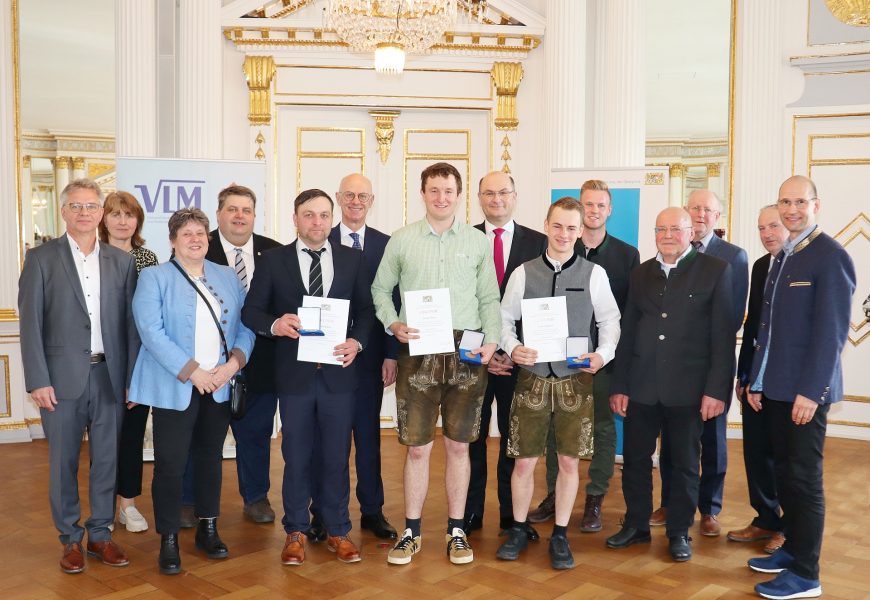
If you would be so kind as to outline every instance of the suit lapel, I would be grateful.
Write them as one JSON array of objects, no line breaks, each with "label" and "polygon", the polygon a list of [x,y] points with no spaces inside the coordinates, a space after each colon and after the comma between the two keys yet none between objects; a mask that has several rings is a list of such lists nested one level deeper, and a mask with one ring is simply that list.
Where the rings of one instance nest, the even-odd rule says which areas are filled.
[{"label": "suit lapel", "polygon": [[289,283],[294,284],[299,289],[303,290],[303,295],[307,295],[308,290],[307,289],[302,278],[297,253],[297,241],[293,241],[289,246],[286,246],[287,254],[286,258],[283,262],[290,276]]},{"label": "suit lapel", "polygon": [[57,249],[60,256],[61,262],[68,277],[72,288],[76,297],[86,314],[88,311],[83,291],[71,249],[69,245],[69,240],[66,233],[58,240]]},{"label": "suit lapel", "polygon": [[339,260],[337,253],[342,250],[336,248],[341,246],[340,242],[337,244],[330,241],[331,246],[330,250],[332,255],[333,273],[333,280],[329,291],[324,297],[337,297],[333,295],[338,286],[338,282],[344,280],[344,261]]},{"label": "suit lapel", "polygon": [[[521,247],[523,243],[524,233],[522,227],[515,223],[513,238],[505,272],[506,273],[510,273],[519,265],[520,261]],[[503,283],[502,289],[506,284],[506,279]]]}]

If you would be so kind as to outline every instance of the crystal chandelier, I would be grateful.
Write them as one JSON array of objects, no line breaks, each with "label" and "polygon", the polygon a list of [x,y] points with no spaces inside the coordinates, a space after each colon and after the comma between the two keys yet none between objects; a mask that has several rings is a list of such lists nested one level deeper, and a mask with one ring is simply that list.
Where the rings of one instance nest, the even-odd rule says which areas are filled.
[{"label": "crystal chandelier", "polygon": [[457,0],[330,0],[328,10],[328,22],[340,38],[347,43],[354,52],[375,52],[375,68],[378,72],[399,74],[403,70],[406,52],[423,52],[439,41],[446,30],[454,24],[457,12]]}]

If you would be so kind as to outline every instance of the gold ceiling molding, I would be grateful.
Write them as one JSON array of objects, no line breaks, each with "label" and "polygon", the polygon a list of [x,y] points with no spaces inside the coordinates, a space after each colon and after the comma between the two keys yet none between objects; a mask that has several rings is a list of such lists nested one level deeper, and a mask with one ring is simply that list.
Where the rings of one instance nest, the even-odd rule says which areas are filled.
[{"label": "gold ceiling molding", "polygon": [[859,27],[865,27],[870,26],[870,0],[825,0],[825,3],[830,12],[840,21],[848,25]]},{"label": "gold ceiling molding", "polygon": [[373,110],[368,112],[375,122],[375,135],[382,165],[387,163],[391,149],[391,145],[395,135],[394,122],[401,112],[392,110],[388,111]]},{"label": "gold ceiling molding", "polygon": [[115,169],[115,163],[91,162],[87,163],[87,177],[90,179],[95,179],[109,173]]},{"label": "gold ceiling molding", "polygon": [[[458,0],[457,4],[459,9],[468,15],[469,19],[475,22],[490,25],[515,25],[521,23],[509,14],[486,3],[475,0]],[[245,18],[271,19],[280,19],[292,14],[307,6],[314,4],[316,0],[271,0],[244,15]]]},{"label": "gold ceiling molding", "polygon": [[707,177],[721,177],[721,163],[709,163],[706,165],[707,169]]},{"label": "gold ceiling molding", "polygon": [[249,89],[250,103],[248,118],[251,125],[269,125],[271,121],[270,105],[271,101],[270,95],[271,83],[276,72],[275,62],[273,56],[255,56],[247,55],[245,59],[243,66],[247,84]]},{"label": "gold ceiling molding", "polygon": [[55,159],[55,168],[60,169],[69,169],[70,167],[71,161],[70,157],[66,156],[57,156]]},{"label": "gold ceiling molding", "polygon": [[688,165],[681,163],[672,163],[669,167],[669,173],[670,177],[685,177],[687,173],[688,169]]},{"label": "gold ceiling molding", "polygon": [[85,170],[85,157],[72,157],[72,165],[74,170]]}]

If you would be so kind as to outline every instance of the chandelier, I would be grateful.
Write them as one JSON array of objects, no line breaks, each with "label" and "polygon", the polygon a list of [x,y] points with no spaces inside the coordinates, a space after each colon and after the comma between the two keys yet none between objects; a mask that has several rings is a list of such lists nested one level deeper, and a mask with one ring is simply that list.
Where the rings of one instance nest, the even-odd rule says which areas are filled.
[{"label": "chandelier", "polygon": [[457,0],[330,0],[328,10],[328,24],[355,52],[375,52],[375,68],[378,72],[399,74],[404,69],[405,52],[423,52],[439,41],[446,30],[454,24],[457,12]]}]

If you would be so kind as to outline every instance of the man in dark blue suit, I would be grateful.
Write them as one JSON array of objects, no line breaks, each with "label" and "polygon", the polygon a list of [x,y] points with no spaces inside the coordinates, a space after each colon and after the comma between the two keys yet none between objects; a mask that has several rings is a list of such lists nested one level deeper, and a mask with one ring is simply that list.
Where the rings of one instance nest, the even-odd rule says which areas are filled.
[{"label": "man in dark blue suit", "polygon": [[767,599],[820,597],[819,562],[824,525],[823,454],[828,412],[831,404],[843,399],[841,356],[849,331],[851,300],[857,283],[854,264],[844,248],[815,225],[820,205],[815,184],[805,176],[792,176],[781,185],[778,197],[779,214],[790,235],[775,260],[765,285],[755,352],[749,379],[748,402],[753,409],[770,411],[770,438],[786,537],[784,545],[772,555],[748,560],[751,569],[765,573],[779,573],[775,579],[755,586],[756,592]]},{"label": "man in dark blue suit", "polygon": [[[743,322],[748,290],[748,258],[745,250],[718,237],[714,229],[721,215],[721,203],[715,193],[709,190],[696,190],[690,194],[686,208],[691,216],[694,235],[692,243],[697,251],[724,260],[730,264],[732,273],[733,323],[733,335],[739,330]],[[700,526],[702,536],[719,536],[721,529],[717,516],[721,512],[727,461],[727,413],[731,400],[728,396],[725,413],[704,422],[701,440],[701,471],[698,508],[702,516]],[[662,525],[666,523],[666,508],[668,504],[669,483],[672,472],[670,466],[670,446],[668,434],[662,436],[661,455],[662,499],[661,506],[650,519],[650,525]]]},{"label": "man in dark blue suit", "polygon": [[[358,380],[353,427],[357,481],[356,494],[361,509],[361,528],[368,530],[380,539],[394,539],[398,535],[395,529],[383,515],[384,491],[381,473],[380,438],[380,413],[384,388],[395,383],[397,368],[395,338],[387,335],[382,324],[376,319],[370,331],[368,346],[358,359]],[[372,282],[390,236],[366,225],[366,217],[375,199],[370,180],[361,174],[355,173],[342,178],[335,200],[341,209],[341,222],[330,231],[329,240],[334,246],[341,245],[361,251],[368,281]],[[309,536],[313,539],[322,539],[325,534],[320,523],[317,490],[316,484],[312,510],[313,518]],[[316,467],[313,471],[316,483],[320,470]]]},{"label": "man in dark blue suit", "polygon": [[[359,551],[348,536],[351,526],[348,508],[349,494],[349,453],[358,379],[355,357],[366,348],[375,320],[369,281],[361,253],[328,241],[333,215],[331,198],[324,192],[315,189],[302,192],[294,202],[294,220],[298,236],[295,242],[267,253],[262,257],[242,311],[242,321],[260,336],[276,339],[275,383],[282,424],[282,452],[285,462],[282,493],[285,513],[283,523],[287,536],[281,558],[283,565],[301,565],[305,557],[305,532],[309,525],[309,506],[312,496],[312,460],[317,446],[320,474],[318,494],[322,519],[328,534],[328,546],[341,562],[356,562],[361,559]],[[299,355],[301,322],[298,313],[305,296],[349,300],[347,339],[334,347],[335,365],[324,360],[315,363]]]}]

